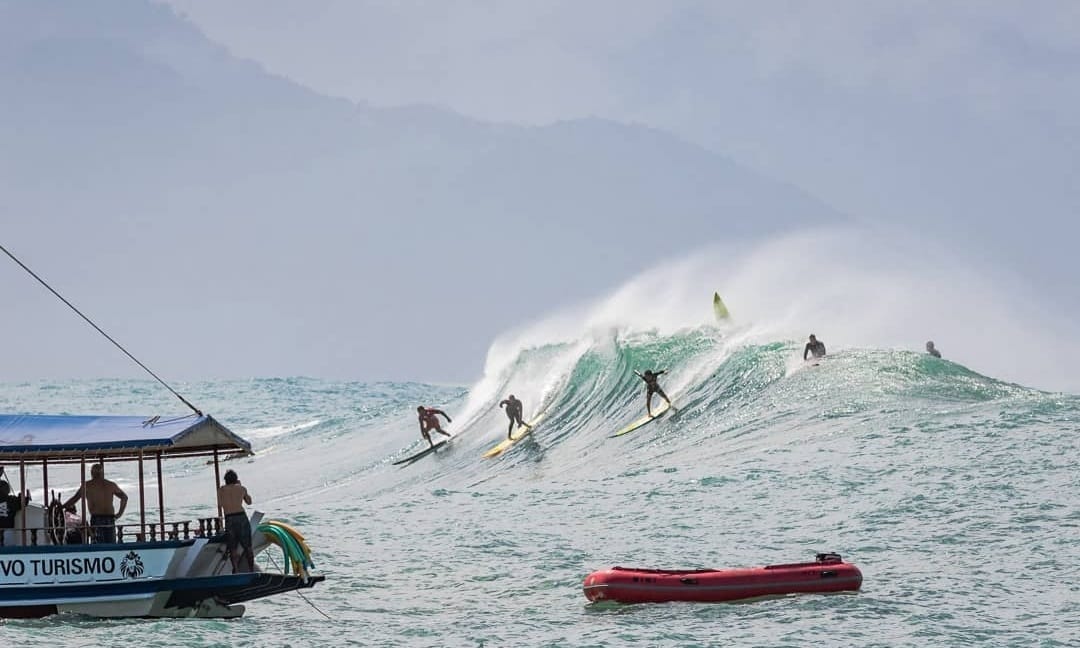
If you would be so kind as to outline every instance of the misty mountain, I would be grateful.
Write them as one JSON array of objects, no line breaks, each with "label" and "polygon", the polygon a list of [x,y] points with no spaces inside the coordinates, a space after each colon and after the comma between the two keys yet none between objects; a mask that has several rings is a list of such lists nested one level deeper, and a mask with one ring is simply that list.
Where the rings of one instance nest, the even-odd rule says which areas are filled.
[{"label": "misty mountain", "polygon": [[[464,380],[478,374],[488,342],[501,330],[601,292],[645,268],[713,241],[755,238],[796,226],[834,222],[842,217],[795,188],[752,173],[732,161],[654,129],[593,119],[530,128],[477,122],[436,107],[378,108],[323,96],[233,57],[166,6],[135,0],[100,3],[60,0],[52,2],[0,1],[0,192],[4,196],[2,242],[149,364],[167,375],[190,378],[305,374],[370,379]],[[10,311],[0,330],[12,344],[2,377],[134,375],[137,370],[55,302],[12,263],[0,271]]]}]

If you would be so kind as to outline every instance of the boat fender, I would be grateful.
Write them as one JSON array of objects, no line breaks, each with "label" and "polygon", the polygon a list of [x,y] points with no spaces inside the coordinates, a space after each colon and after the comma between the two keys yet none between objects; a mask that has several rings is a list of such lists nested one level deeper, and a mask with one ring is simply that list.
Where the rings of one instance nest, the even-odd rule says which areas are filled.
[{"label": "boat fender", "polygon": [[688,585],[696,585],[700,582],[695,578],[690,578],[686,577],[680,579],[681,583]]}]

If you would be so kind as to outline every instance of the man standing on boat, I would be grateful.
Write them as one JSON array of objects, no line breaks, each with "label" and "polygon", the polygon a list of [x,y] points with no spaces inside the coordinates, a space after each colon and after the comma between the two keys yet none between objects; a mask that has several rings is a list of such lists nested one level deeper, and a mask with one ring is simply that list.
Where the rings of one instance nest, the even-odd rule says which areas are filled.
[{"label": "man standing on boat", "polygon": [[[78,489],[75,494],[63,504],[66,509],[73,508],[75,501],[85,498],[95,543],[116,543],[116,518],[122,516],[127,506],[128,496],[117,484],[104,478],[104,464],[96,463],[91,466],[91,479]],[[119,511],[114,511],[113,502],[114,498],[120,498]]]},{"label": "man standing on boat", "polygon": [[248,572],[255,572],[250,521],[243,504],[251,505],[253,500],[245,487],[241,484],[236,472],[230,469],[224,475],[225,485],[219,487],[218,494],[219,507],[224,514],[226,538],[226,545],[233,568],[233,573],[240,573],[239,559],[237,549],[242,548]]},{"label": "man standing on boat", "polygon": [[430,446],[434,446],[430,436],[430,430],[434,430],[447,437],[453,436],[442,429],[438,417],[440,415],[446,418],[448,423],[452,422],[451,418],[441,410],[422,406],[418,406],[417,410],[421,433]]}]

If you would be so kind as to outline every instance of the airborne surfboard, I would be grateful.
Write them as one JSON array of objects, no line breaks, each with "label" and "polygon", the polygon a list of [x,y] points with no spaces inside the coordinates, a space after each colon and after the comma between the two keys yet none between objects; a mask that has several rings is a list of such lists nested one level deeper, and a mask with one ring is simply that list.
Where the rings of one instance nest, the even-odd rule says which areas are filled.
[{"label": "airborne surfboard", "polygon": [[728,310],[718,292],[714,292],[713,307],[715,316],[718,321],[723,321],[729,319],[730,315]]},{"label": "airborne surfboard", "polygon": [[616,432],[612,438],[624,435],[634,431],[661,417],[671,409],[669,405],[666,401],[661,400],[658,407],[654,408],[651,416],[647,415],[637,420]]},{"label": "airborne surfboard", "polygon": [[411,464],[411,463],[420,459],[427,455],[437,451],[439,449],[445,445],[448,444],[451,439],[446,439],[428,448],[406,458],[393,462],[393,465]]},{"label": "airborne surfboard", "polygon": [[497,457],[528,436],[533,432],[535,427],[544,417],[546,413],[542,412],[527,422],[524,431],[520,428],[514,432],[512,436],[501,441],[501,442],[484,453],[484,458],[490,458]]}]

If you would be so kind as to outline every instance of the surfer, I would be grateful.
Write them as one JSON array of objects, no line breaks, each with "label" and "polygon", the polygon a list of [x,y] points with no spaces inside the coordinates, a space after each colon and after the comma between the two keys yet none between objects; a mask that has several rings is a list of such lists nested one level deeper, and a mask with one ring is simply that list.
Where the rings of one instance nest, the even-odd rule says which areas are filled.
[{"label": "surfer", "polygon": [[421,433],[430,446],[434,447],[429,431],[434,430],[447,437],[453,436],[442,429],[438,419],[438,415],[445,417],[448,423],[452,422],[451,418],[443,411],[433,408],[427,408],[423,406],[418,406],[417,410]]},{"label": "surfer", "polygon": [[515,422],[519,428],[523,426],[530,429],[532,428],[522,420],[523,404],[512,393],[507,398],[499,403],[499,407],[505,407],[506,414],[510,420],[508,430],[508,439],[512,439]]},{"label": "surfer", "polygon": [[809,342],[805,345],[803,359],[806,360],[808,355],[812,354],[814,358],[820,358],[826,355],[826,349],[824,343],[817,339],[814,334],[809,334]]},{"label": "surfer", "polygon": [[926,351],[931,355],[937,358],[942,358],[940,351],[936,349],[933,341],[926,341]]},{"label": "surfer", "polygon": [[633,372],[646,383],[647,390],[646,401],[648,415],[652,418],[651,406],[651,402],[653,394],[657,394],[666,401],[670,408],[672,402],[658,384],[658,376],[666,373],[666,369],[655,372],[647,369],[643,374],[636,371]]}]

